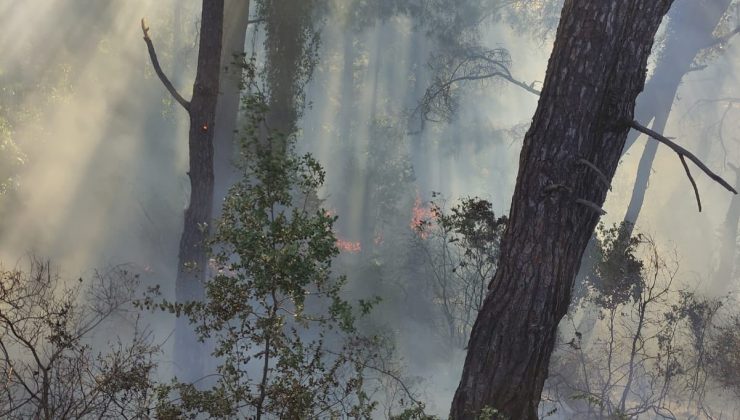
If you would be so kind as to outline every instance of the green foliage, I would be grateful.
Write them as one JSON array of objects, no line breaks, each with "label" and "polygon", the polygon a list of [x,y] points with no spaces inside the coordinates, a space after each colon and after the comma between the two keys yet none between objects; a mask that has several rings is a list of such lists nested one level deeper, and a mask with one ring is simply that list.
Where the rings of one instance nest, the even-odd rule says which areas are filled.
[{"label": "green foliage", "polygon": [[643,285],[642,273],[643,263],[636,254],[638,247],[643,239],[641,235],[628,235],[631,231],[625,223],[608,227],[600,224],[597,229],[597,253],[594,272],[585,279],[594,292],[593,298],[598,305],[607,308],[627,303],[629,300],[636,301],[642,293]]},{"label": "green foliage", "polygon": [[[452,207],[449,213],[445,214],[444,209],[432,201],[432,211],[440,228],[444,231],[455,236],[450,238],[450,242],[460,242],[464,249],[464,256],[486,259],[490,262],[496,262],[500,240],[508,219],[504,216],[497,218],[492,209],[492,202],[476,197],[468,197],[460,200],[459,204]],[[461,267],[466,263],[461,262]]]},{"label": "green foliage", "polygon": [[708,342],[708,368],[713,378],[715,378],[721,386],[733,392],[736,396],[740,396],[740,352],[737,351],[740,346],[740,315],[733,313],[725,320],[717,325],[715,330]]},{"label": "green foliage", "polygon": [[432,201],[429,217],[422,219],[415,227],[417,235],[414,240],[417,247],[422,250],[434,295],[432,300],[441,313],[445,326],[443,330],[452,344],[463,347],[467,344],[468,336],[485,297],[488,287],[497,267],[500,243],[507,221],[507,217],[496,217],[489,201],[475,197],[463,199],[449,210],[445,209],[446,201],[434,192],[433,197],[438,201]]},{"label": "green foliage", "polygon": [[[266,142],[250,141],[243,146],[247,157],[242,165],[244,178],[232,188],[225,201],[222,216],[213,238],[212,278],[206,283],[206,301],[182,303],[156,302],[150,298],[146,303],[188,317],[201,338],[212,341],[218,364],[216,385],[201,391],[191,384],[175,383],[160,387],[158,415],[165,418],[194,417],[203,413],[215,419],[241,415],[274,418],[335,418],[339,416],[369,418],[374,407],[364,389],[363,371],[377,354],[378,338],[360,336],[354,327],[357,313],[368,313],[373,301],[361,301],[357,310],[341,296],[347,278],[331,273],[332,260],[339,254],[332,228],[336,218],[317,206],[313,198],[323,182],[325,174],[318,162],[309,155],[298,156],[289,148],[285,154],[270,148],[273,137]],[[255,109],[264,110],[259,100],[254,100]],[[257,133],[256,123],[249,131]]]},{"label": "green foliage", "polygon": [[485,406],[478,415],[477,420],[507,420],[507,417],[502,414],[498,409],[489,406]]},{"label": "green foliage", "polygon": [[265,84],[264,90],[272,111],[277,114],[268,117],[273,124],[273,129],[282,130],[286,135],[296,130],[296,121],[300,117],[305,106],[305,88],[312,75],[318,60],[318,54],[320,43],[320,32],[318,28],[325,10],[325,0],[261,0],[256,3],[258,17],[264,19],[266,64],[262,72]]},{"label": "green foliage", "polygon": [[421,404],[414,407],[405,410],[399,414],[390,417],[390,420],[441,420],[439,417],[426,414],[424,405]]}]

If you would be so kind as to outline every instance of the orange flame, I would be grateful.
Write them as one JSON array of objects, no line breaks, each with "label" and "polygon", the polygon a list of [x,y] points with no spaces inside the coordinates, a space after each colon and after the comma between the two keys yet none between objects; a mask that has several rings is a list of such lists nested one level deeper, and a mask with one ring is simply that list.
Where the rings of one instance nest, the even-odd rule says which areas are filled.
[{"label": "orange flame", "polygon": [[342,251],[350,253],[359,253],[361,250],[361,246],[360,242],[347,241],[337,237],[336,243],[337,247]]},{"label": "orange flame", "polygon": [[426,239],[429,235],[429,233],[423,229],[426,224],[435,219],[435,214],[430,207],[422,205],[421,197],[418,191],[416,197],[412,211],[412,218],[409,226],[413,231],[417,232],[422,239]]}]

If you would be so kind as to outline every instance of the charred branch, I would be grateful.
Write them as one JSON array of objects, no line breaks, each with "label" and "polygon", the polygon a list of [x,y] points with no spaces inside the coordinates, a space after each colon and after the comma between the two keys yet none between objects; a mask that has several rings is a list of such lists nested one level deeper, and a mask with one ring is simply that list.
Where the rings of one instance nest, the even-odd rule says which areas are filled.
[{"label": "charred branch", "polygon": [[156,52],[151,39],[149,36],[149,27],[146,25],[144,17],[141,20],[141,27],[143,34],[143,38],[147,46],[151,61],[157,75],[165,87],[172,96],[186,111],[190,112],[190,103],[181,96],[163,71],[158,60]]},{"label": "charred branch", "polygon": [[691,173],[683,155],[679,155],[680,160],[687,175],[692,185],[695,195],[697,202],[698,207],[698,211],[701,212],[702,208],[700,196],[697,185]]},{"label": "charred branch", "polygon": [[599,214],[601,216],[608,214],[605,210],[595,203],[591,201],[579,198],[575,200],[576,203],[585,206]]},{"label": "charred branch", "polygon": [[580,158],[577,162],[588,167],[596,173],[599,180],[601,180],[610,191],[612,189],[611,184],[608,177],[595,165],[584,158]]},{"label": "charred branch", "polygon": [[540,91],[535,88],[536,82],[526,83],[513,77],[509,69],[510,59],[508,52],[503,49],[486,50],[478,47],[466,47],[460,52],[456,52],[450,56],[441,55],[433,58],[430,65],[437,74],[436,79],[427,90],[412,115],[419,115],[421,119],[422,129],[425,121],[437,122],[451,119],[457,111],[457,89],[463,82],[482,81],[500,78],[528,92],[539,96]]},{"label": "charred branch", "polygon": [[737,194],[737,192],[729,183],[709,169],[703,162],[690,152],[672,141],[668,138],[642,125],[636,121],[631,121],[630,127],[647,135],[667,146],[677,153],[691,182],[695,192],[700,212],[701,210],[701,204],[699,196],[698,189],[685,161],[686,157],[690,160],[712,179],[721,185],[727,190]]}]

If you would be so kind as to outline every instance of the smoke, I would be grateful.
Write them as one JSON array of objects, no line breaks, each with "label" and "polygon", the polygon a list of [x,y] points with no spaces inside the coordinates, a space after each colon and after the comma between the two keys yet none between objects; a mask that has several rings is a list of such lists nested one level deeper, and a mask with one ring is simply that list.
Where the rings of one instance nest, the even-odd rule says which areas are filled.
[{"label": "smoke", "polygon": [[[0,249],[3,259],[13,260],[31,249],[56,261],[72,274],[110,263],[131,263],[165,277],[172,271],[172,257],[176,254],[177,234],[186,200],[186,145],[184,112],[172,106],[151,70],[138,24],[142,16],[148,17],[161,58],[173,72],[172,29],[172,4],[152,1],[124,2],[98,2],[86,5],[71,1],[55,2],[23,2],[4,9],[3,18],[8,24],[2,34],[6,66],[3,73],[4,82],[29,86],[17,108],[33,115],[13,127],[13,136],[27,157],[27,163],[19,176],[21,184],[16,211],[4,222]],[[181,86],[187,97],[187,86]]]},{"label": "smoke", "polygon": [[[118,263],[133,263],[158,284],[173,285],[179,235],[188,195],[186,115],[169,98],[151,69],[138,21],[146,16],[162,64],[186,98],[190,95],[198,13],[197,6],[151,0],[92,2],[64,0],[14,2],[0,5],[0,38],[4,59],[0,69],[1,88],[24,86],[12,99],[3,99],[3,111],[19,113],[12,127],[13,138],[28,158],[19,175],[21,184],[13,203],[1,203],[10,214],[0,222],[0,260],[15,261],[30,249],[61,264],[64,274],[74,277],[93,268]],[[298,149],[313,153],[325,167],[328,179],[321,195],[340,218],[337,235],[345,241],[361,244],[362,254],[346,258],[341,267],[366,267],[383,260],[377,270],[351,271],[352,295],[385,295],[377,321],[393,331],[398,353],[411,377],[425,378],[420,386],[432,412],[445,416],[464,360],[464,349],[449,349],[419,318],[398,317],[425,312],[397,286],[409,278],[414,260],[408,255],[410,211],[417,194],[426,202],[436,190],[452,200],[477,195],[492,201],[496,215],[508,213],[516,175],[521,141],[538,102],[536,96],[503,80],[472,82],[463,88],[458,113],[450,123],[427,123],[419,133],[419,121],[409,118],[433,77],[427,61],[437,44],[407,16],[396,16],[357,28],[349,23],[346,9],[336,8],[323,27],[319,62],[306,93],[307,108],[300,123]],[[698,213],[692,189],[677,156],[660,146],[637,229],[651,233],[657,242],[675,250],[680,259],[680,280],[700,290],[708,287],[718,259],[720,236],[732,196],[693,166],[704,209]],[[725,163],[740,165],[740,108],[715,99],[739,97],[737,71],[740,66],[740,40],[734,39],[705,68],[685,76],[665,131],[732,183],[736,175]],[[552,40],[525,36],[504,22],[484,26],[479,41],[488,48],[506,47],[512,57],[511,74],[528,84],[543,81]],[[628,204],[640,155],[646,140],[643,136],[622,160],[605,205],[607,224],[620,222]],[[374,171],[371,161],[400,172],[408,162],[414,173],[392,185]],[[393,187],[392,207],[379,209],[377,198]],[[384,140],[395,153],[379,159],[377,144]],[[182,18],[180,35],[171,33],[177,9]]]}]

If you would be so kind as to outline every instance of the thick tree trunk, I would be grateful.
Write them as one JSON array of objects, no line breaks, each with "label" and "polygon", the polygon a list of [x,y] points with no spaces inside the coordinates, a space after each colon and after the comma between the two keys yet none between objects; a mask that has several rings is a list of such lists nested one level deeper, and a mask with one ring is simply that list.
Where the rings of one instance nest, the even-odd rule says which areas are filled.
[{"label": "thick tree trunk", "polygon": [[277,153],[283,153],[286,147],[285,138],[296,132],[298,119],[301,113],[303,104],[303,89],[313,70],[313,62],[312,51],[307,50],[311,45],[314,34],[312,22],[314,2],[310,0],[268,0],[263,6],[262,16],[265,20],[266,38],[265,42],[269,108],[265,120],[266,129],[272,134],[272,149]]},{"label": "thick tree trunk", "polygon": [[[213,160],[213,144],[215,124],[216,105],[218,96],[223,19],[223,0],[204,0],[202,6],[200,38],[197,69],[192,98],[189,105],[190,126],[189,131],[189,174],[191,188],[189,205],[185,212],[184,227],[180,242],[178,268],[175,291],[177,302],[200,300],[204,297],[204,284],[207,267],[207,247],[205,242],[208,235],[211,222],[214,183]],[[179,317],[175,333],[175,349],[174,356],[179,379],[193,382],[202,376],[202,356],[203,346],[198,343],[190,325],[185,317]]]},{"label": "thick tree trunk", "polygon": [[614,175],[633,115],[636,97],[644,86],[647,61],[656,31],[673,0],[566,0],[538,107],[523,145],[518,176],[498,268],[473,329],[461,381],[454,398],[451,413],[452,419],[474,419],[487,407],[496,409],[511,419],[536,419],[538,406],[559,321],[567,311],[574,279],[584,250],[595,228],[608,188],[594,171],[582,163],[582,158],[597,167],[610,179]]},{"label": "thick tree trunk", "polygon": [[[644,92],[638,99],[636,114],[640,121],[647,122],[653,119],[652,130],[660,133],[664,132],[674,100],[683,76],[689,72],[696,57],[713,40],[713,33],[730,4],[730,0],[684,0],[677,2],[670,14],[670,21],[667,32],[666,45],[653,76],[647,84]],[[644,202],[652,166],[658,147],[658,141],[648,140],[639,164],[632,196],[624,220],[629,223],[629,234],[637,220]],[[640,133],[636,132],[628,137],[628,148],[637,138]]]},{"label": "thick tree trunk", "polygon": [[224,199],[229,189],[238,178],[234,167],[235,147],[235,132],[237,128],[237,120],[240,104],[240,99],[242,68],[239,64],[244,53],[244,49],[248,24],[250,0],[225,0],[224,9],[223,51],[221,55],[220,66],[221,72],[219,85],[220,89],[216,113],[216,123],[214,137],[214,168],[215,186],[213,210],[214,217],[219,217]]}]

